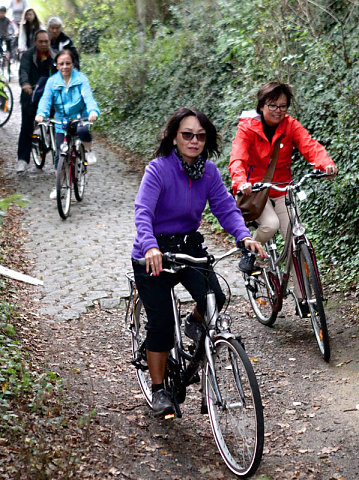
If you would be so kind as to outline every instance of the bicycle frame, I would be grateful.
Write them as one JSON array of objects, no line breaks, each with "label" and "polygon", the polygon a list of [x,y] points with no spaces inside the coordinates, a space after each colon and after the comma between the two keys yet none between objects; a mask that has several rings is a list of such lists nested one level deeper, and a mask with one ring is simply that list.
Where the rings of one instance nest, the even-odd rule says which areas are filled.
[{"label": "bicycle frame", "polygon": [[[306,295],[301,270],[299,266],[298,256],[300,244],[305,243],[309,250],[318,279],[321,292],[322,288],[314,249],[309,239],[305,234],[305,227],[300,221],[299,208],[298,210],[297,200],[294,189],[288,189],[285,202],[288,208],[289,224],[286,237],[286,241],[282,253],[278,259],[276,243],[271,238],[266,244],[268,252],[270,252],[270,263],[271,269],[275,271],[280,281],[280,290],[283,298],[290,294],[294,297],[296,304],[298,300],[292,290],[288,290],[288,285],[292,263],[296,274],[302,298],[306,298]],[[285,267],[281,270],[280,265],[285,259]]]}]

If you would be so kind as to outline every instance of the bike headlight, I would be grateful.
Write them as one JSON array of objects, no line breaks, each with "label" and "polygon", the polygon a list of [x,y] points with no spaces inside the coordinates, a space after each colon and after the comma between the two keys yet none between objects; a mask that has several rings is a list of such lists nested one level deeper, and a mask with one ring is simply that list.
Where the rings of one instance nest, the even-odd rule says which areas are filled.
[{"label": "bike headlight", "polygon": [[61,153],[67,153],[69,149],[69,147],[67,143],[63,143],[60,145],[60,149]]},{"label": "bike headlight", "polygon": [[300,236],[304,234],[305,232],[305,228],[303,224],[299,223],[297,223],[293,228],[293,234],[296,236]]}]

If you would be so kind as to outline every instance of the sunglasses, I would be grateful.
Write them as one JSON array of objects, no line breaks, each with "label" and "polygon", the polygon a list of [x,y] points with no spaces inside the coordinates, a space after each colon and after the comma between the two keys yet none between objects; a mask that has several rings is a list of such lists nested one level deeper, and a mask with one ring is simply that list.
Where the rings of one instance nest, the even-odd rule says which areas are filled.
[{"label": "sunglasses", "polygon": [[205,142],[206,140],[206,133],[200,133],[196,134],[191,132],[179,132],[182,136],[183,140],[187,141],[191,141],[194,137],[200,142]]}]

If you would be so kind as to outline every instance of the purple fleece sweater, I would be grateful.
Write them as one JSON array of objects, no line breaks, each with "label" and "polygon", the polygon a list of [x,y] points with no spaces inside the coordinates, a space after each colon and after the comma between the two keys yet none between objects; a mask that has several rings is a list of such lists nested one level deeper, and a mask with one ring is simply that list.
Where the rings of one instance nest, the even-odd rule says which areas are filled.
[{"label": "purple fleece sweater", "polygon": [[162,234],[184,234],[199,228],[203,211],[208,200],[211,211],[218,219],[222,227],[238,241],[246,237],[250,237],[250,233],[245,225],[241,212],[237,209],[235,200],[227,191],[218,169],[214,163],[206,160],[204,175],[200,180],[191,180],[184,170],[179,159],[173,150],[169,156],[156,158],[147,165],[135,202],[135,220],[137,231],[132,251],[132,258],[137,259],[144,257],[147,250],[154,247],[159,248],[155,236]]}]

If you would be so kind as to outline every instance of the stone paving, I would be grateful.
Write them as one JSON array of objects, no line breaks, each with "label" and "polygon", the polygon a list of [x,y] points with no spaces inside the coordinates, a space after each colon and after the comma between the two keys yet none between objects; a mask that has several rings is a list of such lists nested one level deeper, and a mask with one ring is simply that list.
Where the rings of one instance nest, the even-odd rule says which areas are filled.
[{"label": "stone paving", "polygon": [[[59,216],[55,202],[49,199],[50,190],[55,184],[55,177],[49,154],[43,170],[38,170],[32,162],[27,172],[22,176],[16,175],[17,151],[17,143],[21,117],[18,101],[21,92],[16,80],[11,83],[16,103],[13,114],[9,122],[0,129],[0,157],[6,160],[1,171],[9,184],[29,199],[22,218],[22,227],[28,234],[26,247],[30,256],[36,261],[32,275],[43,280],[44,287],[36,287],[41,303],[41,313],[62,320],[69,320],[77,317],[93,304],[94,300],[99,300],[102,307],[108,309],[117,306],[128,294],[127,281],[124,273],[131,270],[130,254],[135,232],[133,204],[140,181],[139,176],[129,171],[128,167],[117,154],[97,142],[94,147],[98,160],[97,164],[89,167],[88,180],[83,201],[79,203],[74,200],[71,206],[71,216],[64,222]],[[220,273],[226,277],[230,284],[234,295],[244,295],[244,288],[237,267],[238,258],[232,257],[221,262]],[[207,235],[206,242],[210,252],[220,252],[218,246],[214,247]],[[179,291],[180,296],[185,296],[183,292]]]}]

